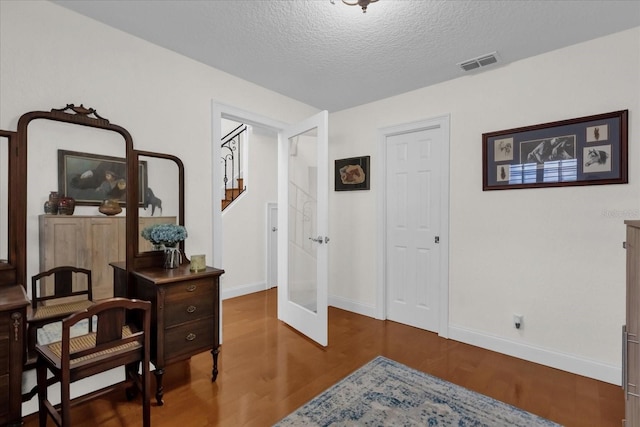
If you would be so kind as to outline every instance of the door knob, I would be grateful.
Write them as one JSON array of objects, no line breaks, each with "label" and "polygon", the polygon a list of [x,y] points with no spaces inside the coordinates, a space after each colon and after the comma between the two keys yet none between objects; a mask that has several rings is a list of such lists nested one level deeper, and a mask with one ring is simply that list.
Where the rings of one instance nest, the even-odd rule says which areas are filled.
[{"label": "door knob", "polygon": [[318,238],[308,237],[310,238],[308,239],[321,244],[324,242],[324,243],[328,243],[330,239],[330,238],[325,236],[324,238],[321,236],[316,237]]}]

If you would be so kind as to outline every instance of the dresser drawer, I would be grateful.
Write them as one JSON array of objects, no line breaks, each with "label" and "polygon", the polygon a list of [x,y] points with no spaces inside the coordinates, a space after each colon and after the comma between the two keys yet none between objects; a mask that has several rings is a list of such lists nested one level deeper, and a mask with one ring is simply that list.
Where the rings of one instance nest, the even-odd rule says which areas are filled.
[{"label": "dresser drawer", "polygon": [[164,302],[164,317],[165,327],[171,327],[186,322],[213,316],[215,302],[214,289],[210,281],[194,281],[172,286],[167,289]]},{"label": "dresser drawer", "polygon": [[187,295],[190,296],[195,296],[199,298],[205,295],[213,295],[213,281],[209,279],[201,279],[199,280],[191,280],[173,284],[170,286],[165,286],[166,299],[180,298]]},{"label": "dresser drawer", "polygon": [[165,359],[170,359],[182,356],[190,357],[190,356],[212,348],[213,347],[214,327],[214,321],[213,317],[210,317],[172,327],[166,328],[164,336],[165,342]]}]

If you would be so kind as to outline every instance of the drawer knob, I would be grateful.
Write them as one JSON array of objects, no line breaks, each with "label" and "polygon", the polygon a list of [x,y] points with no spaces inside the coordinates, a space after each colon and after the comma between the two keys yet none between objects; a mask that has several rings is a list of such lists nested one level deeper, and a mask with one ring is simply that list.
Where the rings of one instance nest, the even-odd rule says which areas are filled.
[{"label": "drawer knob", "polygon": [[189,307],[188,305],[187,312],[190,313],[194,313],[196,311],[196,307],[192,305],[190,305]]},{"label": "drawer knob", "polygon": [[193,333],[189,333],[186,337],[186,340],[189,341],[193,341],[196,337],[197,336]]},{"label": "drawer knob", "polygon": [[196,290],[197,286],[194,284],[190,284],[192,285],[187,286],[187,290],[188,292],[192,292]]}]

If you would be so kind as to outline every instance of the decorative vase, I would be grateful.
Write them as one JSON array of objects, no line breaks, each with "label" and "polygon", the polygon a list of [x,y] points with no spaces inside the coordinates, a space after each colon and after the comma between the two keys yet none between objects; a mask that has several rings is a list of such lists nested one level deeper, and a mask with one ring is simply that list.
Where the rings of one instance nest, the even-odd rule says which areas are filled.
[{"label": "decorative vase", "polygon": [[71,197],[62,197],[59,199],[58,206],[58,214],[63,215],[71,215],[74,213],[75,205],[75,199]]},{"label": "decorative vase", "polygon": [[173,269],[178,267],[181,263],[181,254],[179,249],[176,244],[173,246],[165,246],[164,253],[164,262],[163,267],[166,269]]},{"label": "decorative vase", "polygon": [[108,216],[115,215],[122,212],[122,208],[119,203],[118,199],[107,199],[102,202],[98,209],[102,213]]},{"label": "decorative vase", "polygon": [[53,204],[57,205],[59,201],[59,195],[57,191],[50,191],[49,197],[49,201]]},{"label": "decorative vase", "polygon": [[57,191],[51,191],[48,200],[45,202],[44,207],[45,214],[51,214],[56,215],[58,212],[59,199],[59,195]]},{"label": "decorative vase", "polygon": [[58,205],[57,204],[53,204],[50,200],[46,200],[44,204],[44,213],[46,214],[57,215],[58,211]]}]

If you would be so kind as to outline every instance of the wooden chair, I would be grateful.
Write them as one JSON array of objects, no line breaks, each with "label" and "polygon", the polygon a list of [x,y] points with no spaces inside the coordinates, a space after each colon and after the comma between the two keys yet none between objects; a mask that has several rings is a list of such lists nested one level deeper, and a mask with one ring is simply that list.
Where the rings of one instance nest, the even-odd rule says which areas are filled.
[{"label": "wooden chair", "polygon": [[[59,427],[71,427],[70,411],[72,404],[77,404],[102,394],[106,391],[127,384],[133,384],[135,388],[127,389],[127,397],[132,398],[140,387],[142,391],[143,405],[143,427],[150,427],[150,323],[151,303],[147,301],[118,298],[111,298],[97,303],[84,311],[73,314],[62,321],[62,340],[54,343],[35,345],[38,356],[36,364],[39,408],[39,426],[46,427],[48,414]],[[119,366],[125,366],[125,380],[119,383],[77,398],[71,401],[70,392],[70,383]],[[70,330],[72,326],[85,319],[90,319],[94,316],[98,317],[96,331],[72,338]],[[60,382],[61,403],[55,407],[48,399],[47,389],[52,380],[46,378],[49,370],[53,374],[54,382]],[[142,361],[142,375],[138,376],[138,366]],[[142,325],[141,329],[133,325]]]},{"label": "wooden chair", "polygon": [[[45,325],[60,321],[71,314],[85,309],[93,305],[92,284],[91,270],[69,266],[60,266],[38,274],[32,277],[31,308],[27,315],[28,334],[27,339],[27,358],[34,362],[37,331]],[[92,322],[89,321],[89,332],[92,332]],[[27,367],[30,364],[28,360]]]}]

